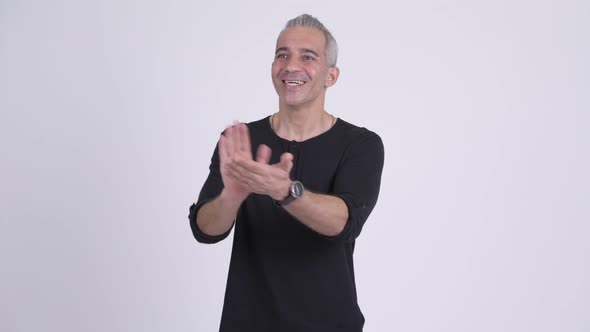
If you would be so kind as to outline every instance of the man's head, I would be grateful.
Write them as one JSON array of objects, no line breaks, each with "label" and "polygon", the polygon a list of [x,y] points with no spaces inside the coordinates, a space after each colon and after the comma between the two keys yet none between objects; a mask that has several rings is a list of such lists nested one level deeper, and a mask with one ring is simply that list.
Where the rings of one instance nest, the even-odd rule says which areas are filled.
[{"label": "man's head", "polygon": [[292,27],[305,27],[314,28],[318,30],[323,33],[326,41],[325,46],[324,53],[326,57],[328,66],[332,67],[336,66],[337,62],[338,52],[338,46],[336,41],[328,29],[316,18],[310,15],[306,14],[302,14],[288,21],[285,26],[285,29]]},{"label": "man's head", "polygon": [[289,21],[279,35],[275,52],[275,58],[272,65],[272,77],[275,88],[279,96],[280,108],[309,109],[323,110],[326,89],[336,83],[339,75],[339,70],[336,66],[338,48],[336,42],[328,30],[314,17],[304,14]]}]

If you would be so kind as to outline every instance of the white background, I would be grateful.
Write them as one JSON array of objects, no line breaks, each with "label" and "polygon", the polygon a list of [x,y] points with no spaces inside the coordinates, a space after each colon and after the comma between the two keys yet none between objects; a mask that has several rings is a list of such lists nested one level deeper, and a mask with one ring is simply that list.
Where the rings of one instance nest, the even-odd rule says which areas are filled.
[{"label": "white background", "polygon": [[391,331],[590,332],[590,45],[590,4],[586,1],[364,1],[345,4],[338,1],[225,2],[176,0],[146,1],[0,1],[0,331],[217,331],[232,241],[211,246],[194,242],[187,219],[189,205],[195,200],[208,171],[209,160],[220,131],[233,120],[254,121],[276,111],[277,100],[269,75],[277,35],[287,20],[306,11],[323,21],[339,41],[341,78],[328,93],[327,111],[381,134],[387,151],[380,200],[358,241],[355,256],[360,305],[367,319],[366,332]]}]

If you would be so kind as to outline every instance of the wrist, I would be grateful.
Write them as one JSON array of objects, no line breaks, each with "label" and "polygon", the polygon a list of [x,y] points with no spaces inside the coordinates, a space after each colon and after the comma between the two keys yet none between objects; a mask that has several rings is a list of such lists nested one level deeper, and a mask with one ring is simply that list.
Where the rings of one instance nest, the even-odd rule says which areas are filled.
[{"label": "wrist", "polygon": [[280,200],[275,200],[275,203],[279,205],[286,205],[297,199],[301,198],[303,196],[304,192],[304,188],[303,184],[299,181],[295,180],[296,181],[292,181],[289,187],[288,195],[282,199]]},{"label": "wrist", "polygon": [[292,180],[288,179],[286,180],[281,182],[279,188],[273,196],[270,196],[276,201],[281,201],[289,197],[290,193],[290,189],[293,182]]},{"label": "wrist", "polygon": [[230,204],[230,205],[234,204],[238,206],[246,199],[249,194],[250,193],[240,193],[232,192],[224,188],[221,192],[219,196],[219,199],[225,203]]}]

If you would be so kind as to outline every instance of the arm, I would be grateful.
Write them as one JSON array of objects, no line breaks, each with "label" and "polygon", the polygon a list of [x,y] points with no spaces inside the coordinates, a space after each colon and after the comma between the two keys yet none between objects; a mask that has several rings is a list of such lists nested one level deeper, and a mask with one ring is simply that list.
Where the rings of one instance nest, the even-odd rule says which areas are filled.
[{"label": "arm", "polygon": [[[335,236],[341,233],[347,223],[348,217],[348,210],[344,201],[339,197],[323,194],[314,193],[306,189],[302,197],[288,204],[283,206],[288,212],[301,222],[318,233],[328,236]],[[289,177],[289,171],[276,169],[287,163],[282,160],[293,157],[286,153],[281,157],[281,163],[274,165],[269,165],[259,162],[244,160],[235,163],[231,168],[231,174],[245,186],[255,193],[268,195],[272,198],[277,201],[283,200],[288,194],[292,181]],[[262,146],[262,149],[268,149],[268,147]],[[289,161],[289,167],[293,163]]]},{"label": "arm", "polygon": [[196,223],[199,229],[208,236],[219,236],[228,232],[232,227],[239,208],[243,201],[242,199],[232,197],[226,190],[222,190],[221,194],[210,202],[204,204],[198,211],[196,219]]},{"label": "arm", "polygon": [[234,159],[247,158],[251,158],[251,148],[246,126],[233,124],[235,125],[227,128],[221,136],[218,143],[219,170],[223,184],[223,188],[220,195],[211,201],[204,204],[199,210],[196,217],[196,224],[199,229],[208,236],[219,236],[229,231],[233,225],[238,209],[249,194],[247,190],[227,174],[228,165],[231,165]]},{"label": "arm", "polygon": [[[334,191],[329,194],[315,193],[307,190],[302,197],[284,206],[287,211],[302,223],[320,234],[325,236],[353,240],[359,235],[363,225],[376,203],[378,195],[384,158],[383,147],[381,140],[376,134],[371,133],[366,135],[353,144],[347,152],[335,176]],[[285,199],[292,181],[284,173],[289,173],[292,166],[292,156],[286,152],[281,158],[281,163],[274,165],[268,165],[262,162],[264,158],[257,158],[257,161],[243,159],[232,164],[229,170],[233,177],[252,192],[269,195],[275,200]],[[289,159],[290,163],[283,163],[284,158]],[[276,173],[278,168],[285,172]]]},{"label": "arm", "polygon": [[323,235],[332,237],[340,235],[345,228],[348,218],[348,210],[346,204],[341,198],[334,196],[314,193],[306,190],[302,197],[288,204],[283,206],[288,212],[302,223],[317,232]]},{"label": "arm", "polygon": [[379,136],[371,132],[367,132],[348,148],[336,172],[332,191],[328,194],[319,194],[306,190],[302,197],[284,206],[287,211],[305,225],[319,233],[328,237],[343,240],[354,240],[360,233],[364,224],[376,203],[380,188],[381,177],[384,160],[384,151],[383,144]]},{"label": "arm", "polygon": [[[240,206],[250,193],[268,192],[270,183],[290,183],[288,176],[292,166],[292,156],[288,153],[281,158],[281,162],[275,165],[268,165],[271,155],[270,149],[262,144],[259,148],[255,162],[252,158],[252,152],[248,129],[245,124],[238,123],[228,127],[220,138],[218,145],[219,163],[219,170],[223,184],[223,188],[217,197],[201,206],[197,213],[196,224],[199,230],[207,236],[214,237],[228,233],[233,224]],[[252,164],[259,166],[252,172],[237,173],[233,171],[239,164]],[[258,178],[258,188],[245,185],[244,178]],[[262,190],[259,186],[265,186]],[[262,177],[265,181],[260,181]]]}]

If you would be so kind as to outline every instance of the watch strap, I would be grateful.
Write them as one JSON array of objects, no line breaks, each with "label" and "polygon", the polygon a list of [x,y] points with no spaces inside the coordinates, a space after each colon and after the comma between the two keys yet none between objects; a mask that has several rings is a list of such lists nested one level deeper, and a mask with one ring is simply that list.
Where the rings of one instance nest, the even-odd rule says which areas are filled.
[{"label": "watch strap", "polygon": [[[303,192],[303,185],[298,181],[293,181],[290,187],[288,196],[284,199],[279,201],[274,202],[278,205],[287,205],[301,196]],[[299,191],[302,191],[297,195],[296,193]],[[301,188],[298,191],[297,188]]]}]

